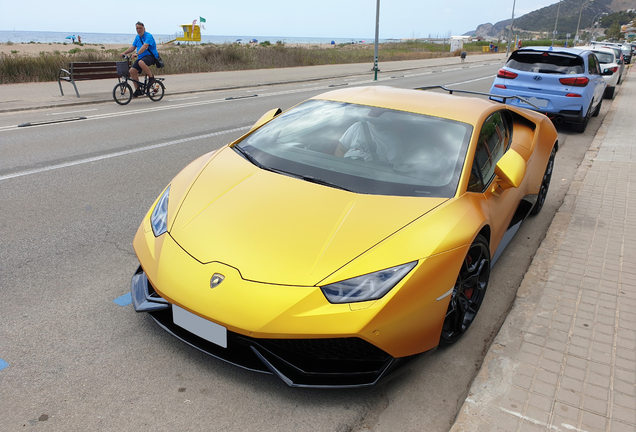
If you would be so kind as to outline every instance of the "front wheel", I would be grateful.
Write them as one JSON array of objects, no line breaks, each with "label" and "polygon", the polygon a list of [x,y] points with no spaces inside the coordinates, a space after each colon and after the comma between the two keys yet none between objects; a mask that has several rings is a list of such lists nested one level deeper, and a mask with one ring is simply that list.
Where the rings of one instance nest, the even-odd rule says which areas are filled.
[{"label": "front wheel", "polygon": [[123,82],[116,85],[113,90],[113,97],[116,103],[122,105],[126,105],[131,101],[132,97],[132,89],[130,85],[124,82]]},{"label": "front wheel", "polygon": [[150,86],[148,91],[148,95],[151,100],[154,101],[158,101],[162,99],[164,95],[165,89],[164,84],[159,81],[154,81]]},{"label": "front wheel", "polygon": [[440,341],[440,346],[447,346],[457,341],[468,329],[474,320],[485,296],[489,280],[491,258],[488,243],[485,237],[478,235],[470,247],[462,264],[449,304],[443,325]]}]

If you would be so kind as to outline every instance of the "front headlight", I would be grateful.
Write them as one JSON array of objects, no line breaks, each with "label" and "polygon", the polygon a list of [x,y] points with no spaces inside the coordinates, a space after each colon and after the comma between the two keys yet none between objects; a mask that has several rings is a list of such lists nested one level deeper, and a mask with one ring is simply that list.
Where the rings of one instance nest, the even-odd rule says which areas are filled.
[{"label": "front headlight", "polygon": [[349,303],[376,300],[382,297],[403,279],[416,265],[417,261],[409,263],[376,272],[331,284],[320,288],[330,303]]},{"label": "front headlight", "polygon": [[170,187],[168,187],[159,199],[151,215],[150,219],[153,232],[156,238],[167,231],[167,220],[168,202]]}]

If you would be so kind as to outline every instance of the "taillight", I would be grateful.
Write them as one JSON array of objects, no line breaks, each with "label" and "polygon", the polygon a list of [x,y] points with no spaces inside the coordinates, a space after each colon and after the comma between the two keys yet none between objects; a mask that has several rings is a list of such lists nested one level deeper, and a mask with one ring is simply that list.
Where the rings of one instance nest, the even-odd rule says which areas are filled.
[{"label": "taillight", "polygon": [[617,66],[615,67],[610,68],[614,74],[615,73],[619,70],[619,67]]},{"label": "taillight", "polygon": [[559,80],[561,84],[566,85],[578,87],[584,87],[589,83],[589,79],[586,77],[576,77],[572,78],[560,78]]},{"label": "taillight", "polygon": [[515,73],[504,69],[501,69],[498,71],[497,78],[512,79],[516,78],[519,75]]},{"label": "taillight", "polygon": [[501,84],[495,84],[494,86],[495,88],[506,89],[506,86]]},{"label": "taillight", "polygon": [[583,97],[579,94],[573,93],[570,93],[566,94],[566,97]]}]

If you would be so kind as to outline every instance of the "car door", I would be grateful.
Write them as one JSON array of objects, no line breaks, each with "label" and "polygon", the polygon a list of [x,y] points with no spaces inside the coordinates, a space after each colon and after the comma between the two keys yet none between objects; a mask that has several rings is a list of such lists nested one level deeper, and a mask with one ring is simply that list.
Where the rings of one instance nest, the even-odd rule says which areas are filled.
[{"label": "car door", "polygon": [[601,74],[600,64],[595,54],[591,52],[588,58],[588,72],[589,78],[591,82],[590,91],[591,92],[590,96],[592,100],[591,108],[592,112],[596,106],[602,100],[606,84],[604,79]]},{"label": "car door", "polygon": [[497,163],[510,148],[511,140],[512,123],[510,113],[506,110],[500,110],[490,115],[481,125],[467,192],[480,193],[486,202],[490,211],[491,243],[490,241],[491,254],[497,248],[508,228],[521,197],[519,188],[511,188],[503,190],[497,188],[495,183],[496,179],[495,168]]}]

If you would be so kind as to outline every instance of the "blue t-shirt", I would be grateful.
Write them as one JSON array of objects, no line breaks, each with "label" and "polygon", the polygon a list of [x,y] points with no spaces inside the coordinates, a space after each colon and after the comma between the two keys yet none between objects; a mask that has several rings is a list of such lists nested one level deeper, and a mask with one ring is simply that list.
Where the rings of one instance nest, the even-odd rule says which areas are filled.
[{"label": "blue t-shirt", "polygon": [[139,54],[138,59],[141,59],[152,54],[156,58],[160,57],[159,56],[154,38],[150,33],[146,32],[141,38],[138,34],[133,42],[133,46],[137,47],[137,53],[146,42],[149,46],[148,49],[143,52],[144,53]]}]

